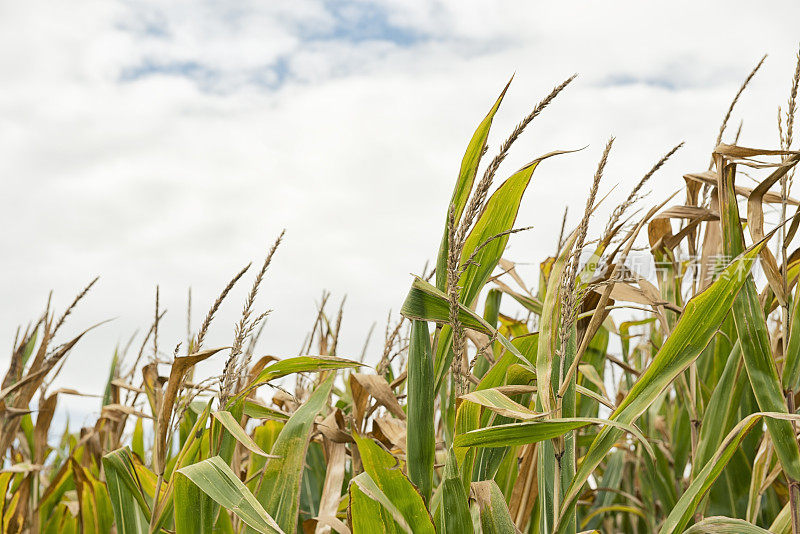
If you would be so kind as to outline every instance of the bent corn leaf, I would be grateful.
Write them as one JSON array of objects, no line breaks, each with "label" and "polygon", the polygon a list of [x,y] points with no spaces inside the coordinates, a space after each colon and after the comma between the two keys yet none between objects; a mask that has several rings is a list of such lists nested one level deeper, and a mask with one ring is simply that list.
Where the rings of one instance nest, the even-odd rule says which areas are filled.
[{"label": "bent corn leaf", "polygon": [[[663,344],[651,363],[608,419],[625,424],[632,424],[661,394],[699,355],[712,338],[730,309],[735,298],[749,273],[762,246],[763,241],[733,260],[721,274],[717,280],[687,303],[671,334]],[[574,479],[566,491],[562,511],[574,502],[587,480],[623,432],[617,428],[609,426],[602,429],[592,443],[579,466]],[[563,524],[559,522],[559,529],[564,528]]]}]

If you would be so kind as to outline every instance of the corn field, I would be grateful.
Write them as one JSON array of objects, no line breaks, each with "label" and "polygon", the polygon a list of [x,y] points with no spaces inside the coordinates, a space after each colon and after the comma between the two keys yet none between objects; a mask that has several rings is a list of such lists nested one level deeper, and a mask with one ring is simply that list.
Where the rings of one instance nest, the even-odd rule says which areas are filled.
[{"label": "corn field", "polygon": [[[299,357],[260,356],[257,340],[266,315],[255,308],[256,295],[284,235],[280,235],[257,272],[247,266],[226,285],[198,329],[170,351],[159,350],[158,327],[162,314],[157,295],[153,320],[135,347],[114,352],[102,400],[102,413],[93,425],[78,429],[50,427],[58,404],[67,405],[78,391],[50,387],[63,364],[94,326],[57,342],[69,327],[68,316],[94,283],[82,291],[64,312],[46,308],[39,319],[18,330],[0,394],[1,532],[154,534],[158,533],[485,533],[800,533],[800,413],[800,248],[796,247],[800,205],[790,194],[800,151],[792,150],[800,61],[796,71],[790,76],[788,105],[778,111],[778,145],[765,139],[763,148],[746,148],[727,128],[732,109],[764,60],[748,75],[726,113],[711,155],[674,182],[682,191],[664,199],[645,198],[647,183],[682,145],[667,150],[604,222],[591,216],[605,199],[600,193],[606,161],[613,156],[613,137],[604,147],[577,227],[562,225],[560,235],[514,226],[524,194],[547,176],[547,158],[569,158],[569,152],[545,153],[503,180],[496,174],[514,142],[538,115],[557,111],[557,95],[575,81],[570,77],[534,106],[489,160],[487,138],[510,81],[469,139],[449,204],[442,206],[439,250],[431,251],[434,267],[412,278],[398,319],[387,324],[382,355],[376,366],[336,354],[343,310],[330,310],[324,298]],[[509,240],[520,231],[543,232],[536,239],[559,243],[556,255],[541,260],[538,280],[524,280],[503,253]],[[205,336],[230,289],[248,280],[252,283],[229,347],[206,347]],[[655,269],[655,277],[642,275],[628,259],[643,252]],[[210,358],[219,363],[220,375],[199,377],[194,366]]]}]

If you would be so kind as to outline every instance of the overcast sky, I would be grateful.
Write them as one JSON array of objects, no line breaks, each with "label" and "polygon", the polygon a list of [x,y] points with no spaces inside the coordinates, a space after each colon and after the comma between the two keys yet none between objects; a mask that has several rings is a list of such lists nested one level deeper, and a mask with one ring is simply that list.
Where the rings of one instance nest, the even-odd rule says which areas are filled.
[{"label": "overcast sky", "polygon": [[[564,205],[571,205],[574,225],[607,136],[617,136],[601,192],[619,183],[606,205],[612,207],[665,151],[682,140],[687,145],[653,180],[654,197],[683,187],[682,173],[705,169],[721,118],[742,80],[765,52],[770,56],[734,114],[733,128],[745,119],[740,144],[773,148],[777,143],[776,111],[787,98],[800,32],[800,3],[774,2],[756,9],[752,2],[638,2],[316,1],[107,1],[7,2],[0,4],[0,314],[1,363],[5,369],[16,326],[38,318],[51,288],[60,311],[94,275],[102,278],[61,332],[62,341],[91,323],[117,317],[82,340],[70,356],[59,381],[89,393],[101,393],[114,347],[151,321],[156,283],[168,312],[160,328],[160,344],[168,350],[184,338],[187,288],[193,287],[195,325],[233,274],[251,260],[259,263],[282,227],[287,231],[258,299],[259,309],[272,308],[259,352],[295,356],[311,323],[322,289],[330,290],[336,303],[347,293],[340,354],[357,357],[372,322],[379,322],[369,359],[376,360],[387,312],[399,309],[412,277],[436,253],[451,191],[467,141],[510,76],[516,75],[490,136],[490,155],[518,120],[555,85],[576,71],[580,76],[522,136],[499,173],[501,178],[536,156],[557,149],[589,148],[546,161],[537,169],[517,222],[534,230],[511,237],[507,258],[535,265],[553,251]],[[225,303],[209,335],[207,346],[229,344],[250,278]],[[99,404],[94,400],[68,402],[84,417]],[[599,232],[607,210],[601,210],[592,225]],[[534,268],[522,271],[535,284]]]}]

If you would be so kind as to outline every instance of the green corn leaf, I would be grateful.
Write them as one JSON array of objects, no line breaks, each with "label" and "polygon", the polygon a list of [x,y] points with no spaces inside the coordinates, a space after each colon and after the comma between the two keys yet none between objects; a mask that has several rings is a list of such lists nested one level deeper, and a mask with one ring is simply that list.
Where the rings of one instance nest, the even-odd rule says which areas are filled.
[{"label": "green corn leaf", "polygon": [[[676,325],[648,367],[641,375],[609,419],[625,424],[632,424],[698,356],[715,334],[731,306],[764,243],[760,243],[732,261],[717,280],[687,303]],[[584,456],[573,481],[567,489],[561,511],[565,510],[577,497],[586,481],[620,436],[622,431],[615,427],[610,426],[602,429]]]},{"label": "green corn leaf", "polygon": [[[599,486],[603,488],[618,488],[622,478],[625,465],[625,457],[626,451],[622,450],[617,450],[610,454],[607,461],[604,473]],[[616,495],[613,491],[602,491],[596,498],[590,512],[587,516],[594,514],[585,526],[585,528],[595,529],[599,526],[601,519],[601,515],[595,514],[598,510],[606,508],[611,505]]]},{"label": "green corn leaf", "polygon": [[[208,432],[206,424],[210,416],[212,400],[205,402],[202,410],[198,415],[181,449],[171,464],[171,469],[167,470],[168,475],[183,467],[192,464],[197,458],[200,451],[204,436],[208,440]],[[163,495],[159,498],[159,502],[167,503],[160,506],[155,526],[161,527],[171,518],[173,507],[168,504],[173,501],[174,484],[176,477],[170,476],[169,482],[161,490]],[[140,464],[136,464],[137,473],[140,479],[146,478],[150,481],[144,489],[147,494],[151,496],[155,494],[155,475]],[[208,501],[209,497],[204,494],[203,498]],[[203,506],[209,506],[208,502]]]},{"label": "green corn leaf", "polygon": [[784,389],[793,391],[797,391],[800,386],[800,284],[798,284],[795,291],[790,320],[789,339],[786,351],[786,361],[782,373],[782,384]]},{"label": "green corn leaf", "polygon": [[150,519],[150,508],[137,477],[133,459],[130,451],[126,448],[122,448],[105,455],[102,460],[109,495],[114,514],[115,523],[119,534],[142,534],[148,532]]},{"label": "green corn leaf", "polygon": [[567,432],[593,424],[604,425],[632,434],[638,439],[651,457],[656,455],[651,445],[641,432],[631,424],[625,424],[618,421],[599,418],[575,418],[551,419],[513,423],[481,428],[457,435],[455,441],[455,445],[461,447],[495,447],[507,445],[519,445],[538,442],[560,436]]},{"label": "green corn leaf", "polygon": [[362,462],[365,471],[391,502],[400,512],[407,523],[415,534],[435,533],[435,529],[430,515],[425,506],[423,498],[399,467],[397,459],[370,438],[364,437],[354,434],[355,439]]},{"label": "green corn leaf", "polygon": [[243,397],[254,388],[290,374],[309,372],[319,372],[323,371],[359,367],[365,365],[359,362],[331,356],[300,356],[278,361],[267,366],[255,377],[244,391],[229,401],[225,409],[230,409],[231,405]]},{"label": "green corn leaf", "polygon": [[551,411],[552,399],[552,389],[551,378],[555,364],[556,344],[558,337],[558,330],[561,298],[560,287],[563,273],[577,237],[577,232],[573,232],[567,239],[558,257],[551,268],[541,319],[538,345],[536,366],[539,403],[538,407],[547,412]]},{"label": "green corn leaf", "polygon": [[776,412],[772,413],[759,412],[748,416],[735,426],[722,442],[712,458],[697,475],[671,511],[661,528],[660,534],[676,534],[681,532],[693,516],[698,505],[710,487],[739,448],[743,439],[750,430],[764,418],[788,422],[800,420],[800,416]]},{"label": "green corn leaf", "polygon": [[269,459],[264,470],[262,486],[257,494],[258,500],[283,529],[287,532],[293,532],[297,523],[300,503],[300,487],[306,455],[315,417],[324,409],[328,401],[336,374],[331,372],[314,390],[309,398],[290,418],[285,424],[273,446],[271,453],[278,458]]},{"label": "green corn leaf", "polygon": [[472,492],[476,499],[480,513],[480,521],[483,534],[517,534],[518,531],[512,519],[503,495],[500,489],[494,480],[488,480],[471,483]]},{"label": "green corn leaf", "polygon": [[133,432],[131,450],[143,461],[145,456],[144,447],[144,437],[143,420],[141,417],[137,417]]},{"label": "green corn leaf", "polygon": [[433,365],[428,327],[427,322],[414,320],[412,324],[411,336],[408,354],[408,367],[407,442],[408,468],[409,479],[416,485],[426,502],[430,500],[433,484],[433,476],[435,453],[435,412],[434,403],[435,399]]},{"label": "green corn leaf", "polygon": [[[733,315],[748,376],[760,410],[766,412],[788,412],[777,368],[771,352],[769,332],[752,276],[746,276],[744,283],[733,304]],[[727,164],[721,171],[719,178],[719,197],[723,247],[726,254],[733,255],[740,254],[744,249],[744,240],[734,188],[735,164]],[[795,481],[800,481],[800,450],[797,443],[793,426],[790,422],[771,418],[765,422],[772,438],[777,456],[787,477]]]},{"label": "green corn leaf", "polygon": [[[460,221],[464,209],[469,198],[481,159],[486,146],[487,139],[493,119],[511,82],[510,79],[489,112],[476,129],[469,143],[461,164],[459,174],[450,203],[454,209],[454,218],[456,222]],[[444,291],[447,271],[448,243],[447,220],[437,259],[436,274],[436,286]]]},{"label": "green corn leaf", "polygon": [[768,531],[744,520],[726,517],[715,516],[709,517],[697,523],[684,531],[684,534],[771,534],[772,530]]},{"label": "green corn leaf", "polygon": [[256,401],[246,399],[244,403],[243,410],[244,414],[253,419],[269,419],[281,421],[286,421],[290,416],[278,410],[264,405]]},{"label": "green corn leaf", "polygon": [[[446,325],[449,321],[449,299],[445,294],[420,278],[416,277],[401,309],[401,314],[411,320],[430,321]],[[495,336],[498,343],[522,362],[527,360],[515,345],[491,326],[484,319],[464,305],[459,304],[459,320],[465,328],[468,328]],[[436,382],[435,391],[439,391],[446,370],[443,366],[445,362],[437,356],[434,362]],[[444,326],[439,333],[438,347],[450,343],[445,338],[453,333],[448,326]],[[436,351],[438,355],[442,351]]]},{"label": "green corn leaf", "polygon": [[214,532],[214,522],[217,509],[212,500],[208,498],[204,491],[180,471],[175,474],[174,487],[174,518],[176,534],[210,534]]},{"label": "green corn leaf", "polygon": [[791,502],[787,502],[785,506],[780,511],[775,518],[769,528],[769,532],[775,534],[789,534],[792,528],[791,523]]},{"label": "green corn leaf", "polygon": [[[512,175],[491,195],[465,241],[460,262],[463,271],[458,282],[460,289],[458,301],[470,309],[501,258],[509,238],[505,233],[512,229],[524,194],[530,182],[533,172],[542,160],[565,152],[552,152],[533,161]],[[435,367],[437,390],[452,361],[452,332],[449,325],[445,325],[442,329],[435,357]]]},{"label": "green corn leaf", "polygon": [[[401,314],[411,320],[431,321],[444,325],[450,321],[450,305],[448,297],[443,292],[419,277],[415,277],[410,290],[401,309]],[[464,327],[490,334],[496,331],[483,318],[461,303],[459,307],[459,320]]]},{"label": "green corn leaf", "polygon": [[214,418],[218,420],[229,433],[247,449],[256,454],[263,457],[277,458],[265,452],[260,448],[240,425],[230,412],[221,410],[214,413]]},{"label": "green corn leaf", "polygon": [[451,448],[448,452],[444,473],[444,479],[442,483],[442,501],[441,516],[442,532],[446,534],[471,534],[473,530],[472,518],[470,514],[468,501],[464,486],[460,477],[455,454]]},{"label": "green corn leaf", "polygon": [[528,420],[543,418],[546,414],[536,412],[516,402],[498,390],[493,389],[483,389],[477,390],[462,396],[462,398],[483,406],[498,414],[503,416],[517,419]]},{"label": "green corn leaf", "polygon": [[454,445],[458,447],[493,447],[534,443],[558,437],[569,431],[592,424],[587,421],[571,419],[550,419],[545,421],[531,421],[486,427],[456,435]]},{"label": "green corn leaf", "polygon": [[539,333],[533,333],[513,338],[511,344],[516,348],[516,352],[504,351],[503,355],[489,369],[474,390],[481,390],[493,388],[503,385],[507,375],[512,365],[517,364],[522,364],[526,369],[530,371],[531,378],[535,380],[535,371],[529,367],[536,359]]},{"label": "green corn leaf", "polygon": [[591,521],[601,517],[605,514],[613,512],[615,514],[625,513],[628,514],[634,514],[644,519],[647,519],[645,512],[638,508],[630,505],[616,504],[593,509],[592,511],[583,518],[582,528],[586,528]]},{"label": "green corn leaf", "polygon": [[739,403],[746,378],[741,367],[741,344],[737,341],[732,352],[729,356],[722,374],[719,379],[706,408],[700,430],[693,468],[693,473],[705,465],[721,442],[726,431],[733,425],[735,421],[728,422],[738,413]]},{"label": "green corn leaf", "polygon": [[[284,426],[283,422],[268,420],[261,425],[255,428],[253,434],[253,440],[264,450],[271,450]],[[251,481],[247,485],[254,493],[260,485],[260,476],[255,476],[265,465],[268,459],[257,455],[250,458],[246,479]]]},{"label": "green corn leaf", "polygon": [[116,378],[118,362],[118,352],[115,350],[110,367],[109,376],[104,390],[101,407],[105,406],[115,401],[112,398],[112,381]]},{"label": "green corn leaf", "polygon": [[397,533],[414,534],[403,515],[400,511],[370,477],[367,473],[362,473],[352,479],[349,489],[350,500],[349,513],[350,521],[354,534],[391,533]]},{"label": "green corn leaf", "polygon": [[[500,305],[503,293],[497,289],[490,289],[487,293],[485,301],[483,317],[486,322],[494,328],[497,328],[500,310]],[[478,356],[474,369],[475,377],[482,378],[490,367],[490,363],[486,356],[482,354]],[[498,356],[497,346],[493,343],[489,349],[494,354],[495,358]]]},{"label": "green corn leaf", "polygon": [[[251,528],[258,532],[263,534],[284,533],[280,526],[264,509],[259,502],[219,456],[216,456],[183,468],[177,472],[189,480],[221,506],[234,513]],[[295,531],[293,525],[289,532]],[[196,496],[195,492],[190,494]]]},{"label": "green corn leaf", "polygon": [[[512,229],[516,219],[523,196],[529,184],[535,169],[544,158],[555,154],[550,154],[535,160],[525,166],[506,179],[489,199],[465,241],[459,264],[464,268],[457,285],[461,288],[459,300],[470,308],[485,285],[500,259],[509,239],[508,235],[497,236]],[[467,264],[471,257],[471,262]]]}]

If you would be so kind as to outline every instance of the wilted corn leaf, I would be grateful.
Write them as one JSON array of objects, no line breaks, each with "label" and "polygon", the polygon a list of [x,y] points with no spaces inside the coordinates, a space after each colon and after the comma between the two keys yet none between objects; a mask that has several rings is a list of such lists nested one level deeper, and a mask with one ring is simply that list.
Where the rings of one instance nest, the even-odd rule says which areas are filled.
[{"label": "wilted corn leaf", "polygon": [[356,380],[366,392],[376,400],[380,404],[389,410],[392,414],[401,419],[406,419],[406,415],[396,398],[394,393],[384,377],[378,375],[361,373],[354,373],[350,375],[350,380]]},{"label": "wilted corn leaf", "polygon": [[82,530],[85,534],[104,533],[109,531],[114,520],[114,511],[105,484],[98,480],[88,469],[85,469],[72,457],[70,461],[74,477],[79,505],[79,513]]},{"label": "wilted corn leaf", "polygon": [[[325,437],[324,441],[326,456],[326,466],[324,483],[320,498],[315,534],[328,534],[332,532],[331,527],[332,521],[337,520],[336,515],[341,496],[342,487],[345,477],[347,454],[345,443],[334,442]],[[329,422],[334,425],[336,412],[332,412],[323,423]]]},{"label": "wilted corn leaf", "polygon": [[46,490],[40,499],[39,506],[39,513],[41,525],[49,517],[51,513],[58,505],[64,493],[74,485],[74,480],[71,468],[69,462],[64,462],[61,467],[52,478]]},{"label": "wilted corn leaf", "polygon": [[78,531],[77,518],[73,516],[66,503],[60,503],[51,517],[42,526],[42,534],[77,534]]},{"label": "wilted corn leaf", "polygon": [[217,348],[200,351],[184,357],[176,357],[172,364],[166,390],[163,395],[156,420],[155,438],[153,452],[153,466],[157,475],[163,474],[166,466],[167,446],[167,437],[172,411],[181,383],[188,372],[197,364],[216,354],[225,348]]}]

